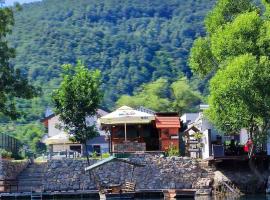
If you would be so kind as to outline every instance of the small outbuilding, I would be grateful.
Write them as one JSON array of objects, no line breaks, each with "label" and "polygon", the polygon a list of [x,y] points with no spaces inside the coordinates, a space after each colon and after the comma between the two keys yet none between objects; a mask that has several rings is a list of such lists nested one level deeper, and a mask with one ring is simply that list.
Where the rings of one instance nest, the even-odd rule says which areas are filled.
[{"label": "small outbuilding", "polygon": [[177,113],[156,113],[155,121],[156,127],[159,133],[160,150],[165,151],[166,151],[170,148],[179,148],[179,139],[180,123],[180,119]]}]

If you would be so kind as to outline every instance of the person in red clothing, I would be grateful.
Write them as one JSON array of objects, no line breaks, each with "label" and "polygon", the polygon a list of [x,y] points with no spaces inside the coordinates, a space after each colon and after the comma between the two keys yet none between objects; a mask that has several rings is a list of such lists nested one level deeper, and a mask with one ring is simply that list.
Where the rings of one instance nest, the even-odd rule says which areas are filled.
[{"label": "person in red clothing", "polygon": [[251,156],[253,149],[253,143],[251,139],[252,138],[249,138],[244,146],[244,151],[248,153],[249,157]]}]

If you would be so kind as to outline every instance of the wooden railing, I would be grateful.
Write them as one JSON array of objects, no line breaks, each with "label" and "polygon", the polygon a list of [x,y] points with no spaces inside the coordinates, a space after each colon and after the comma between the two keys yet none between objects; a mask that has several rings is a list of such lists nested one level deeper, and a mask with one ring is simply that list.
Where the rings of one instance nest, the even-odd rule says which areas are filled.
[{"label": "wooden railing", "polygon": [[[137,138],[127,138],[126,142],[133,142],[144,143],[144,139],[139,137],[135,137]],[[125,142],[125,139],[123,138],[113,138],[112,141],[114,143],[121,143]]]}]

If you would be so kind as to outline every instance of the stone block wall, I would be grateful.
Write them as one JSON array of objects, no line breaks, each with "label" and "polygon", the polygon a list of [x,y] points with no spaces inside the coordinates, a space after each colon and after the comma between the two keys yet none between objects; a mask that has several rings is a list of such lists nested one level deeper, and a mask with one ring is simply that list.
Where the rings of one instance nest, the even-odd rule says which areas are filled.
[{"label": "stone block wall", "polygon": [[[95,169],[92,174],[104,185],[113,184],[121,184],[127,181],[136,181],[136,189],[188,189],[194,187],[198,181],[205,177],[207,172],[199,166],[198,162],[192,158],[182,157],[177,157],[167,158],[156,156],[143,155],[139,156],[134,156],[129,159],[135,162],[144,164],[144,167],[136,167],[133,172],[133,167],[125,163],[119,162],[112,162]],[[84,171],[84,169],[87,165],[86,160],[50,160],[48,164],[44,180],[44,186],[45,190],[71,190],[96,189],[96,185],[93,176],[90,177],[89,173]],[[95,163],[95,160],[91,160],[91,163]]]},{"label": "stone block wall", "polygon": [[5,192],[8,186],[7,185],[8,182],[16,179],[17,176],[26,168],[29,163],[29,162],[25,160],[23,161],[14,161],[10,160],[0,159],[0,192]]},{"label": "stone block wall", "polygon": [[0,159],[0,178],[1,180],[5,180],[16,179],[16,178],[20,173],[20,172],[26,168],[29,163],[27,160],[17,161],[10,160]]}]

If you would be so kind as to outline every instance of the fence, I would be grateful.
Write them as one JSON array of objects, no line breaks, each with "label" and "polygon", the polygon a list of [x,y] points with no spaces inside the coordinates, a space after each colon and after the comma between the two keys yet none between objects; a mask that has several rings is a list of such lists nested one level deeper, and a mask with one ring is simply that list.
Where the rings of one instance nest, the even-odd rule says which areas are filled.
[{"label": "fence", "polygon": [[3,133],[0,133],[0,148],[3,149],[7,150],[7,151],[11,152],[15,155],[17,155],[19,150],[19,141],[13,137],[10,136]]}]

